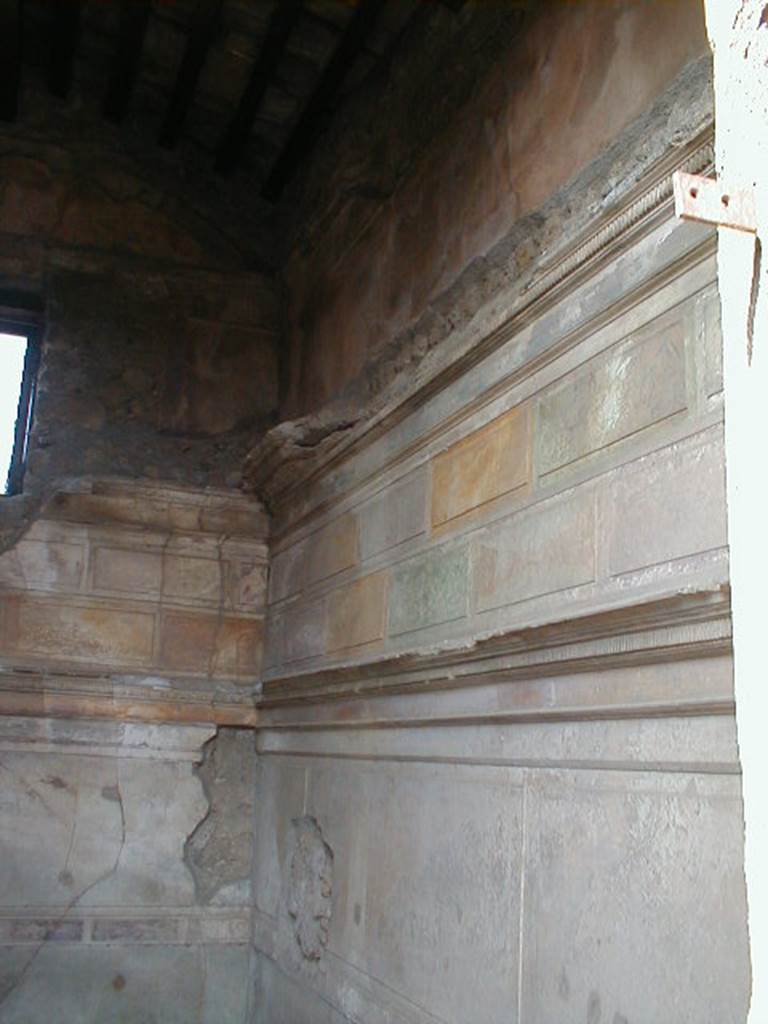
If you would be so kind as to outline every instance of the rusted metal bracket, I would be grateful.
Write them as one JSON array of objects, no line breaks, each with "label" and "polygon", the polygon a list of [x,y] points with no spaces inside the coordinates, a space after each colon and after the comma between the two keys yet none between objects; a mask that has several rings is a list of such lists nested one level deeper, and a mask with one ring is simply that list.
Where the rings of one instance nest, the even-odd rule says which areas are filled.
[{"label": "rusted metal bracket", "polygon": [[750,189],[728,191],[717,180],[680,171],[673,173],[673,189],[676,215],[683,219],[707,223],[753,233],[757,231],[754,192]]}]

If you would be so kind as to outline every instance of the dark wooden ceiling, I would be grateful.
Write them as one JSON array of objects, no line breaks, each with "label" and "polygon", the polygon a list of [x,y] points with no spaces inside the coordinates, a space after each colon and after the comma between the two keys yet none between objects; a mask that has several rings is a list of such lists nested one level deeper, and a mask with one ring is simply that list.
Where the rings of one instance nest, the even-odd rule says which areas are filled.
[{"label": "dark wooden ceiling", "polygon": [[[245,166],[256,190],[267,200],[275,202],[307,156],[327,120],[346,95],[391,54],[398,39],[425,0],[171,0],[0,0],[0,119],[23,119],[24,76],[36,75],[50,95],[68,102],[74,94],[92,103],[102,117],[115,124],[139,123],[156,145],[167,149],[195,146],[222,176]],[[444,0],[445,7],[459,9],[461,0]]]}]

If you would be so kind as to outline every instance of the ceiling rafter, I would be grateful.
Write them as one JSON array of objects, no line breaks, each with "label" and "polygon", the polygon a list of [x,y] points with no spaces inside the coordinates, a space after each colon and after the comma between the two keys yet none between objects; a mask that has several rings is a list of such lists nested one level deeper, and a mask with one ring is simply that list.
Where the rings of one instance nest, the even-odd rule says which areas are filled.
[{"label": "ceiling rafter", "polygon": [[227,173],[233,168],[246,146],[257,112],[267,90],[272,83],[279,63],[284,53],[290,36],[302,13],[302,0],[279,0],[271,17],[248,83],[232,119],[219,145],[216,156],[216,169],[222,173]]},{"label": "ceiling rafter", "polygon": [[372,29],[387,0],[360,0],[345,30],[337,47],[323,73],[317,87],[304,108],[286,144],[271,171],[262,192],[263,197],[271,201],[277,200],[314,144],[318,135],[323,129],[332,110],[355,57],[361,52]]},{"label": "ceiling rafter", "polygon": [[107,119],[115,123],[122,121],[126,114],[135,86],[138,75],[144,41],[151,11],[151,0],[123,0],[121,8],[119,41],[114,70],[104,105],[104,114]]},{"label": "ceiling rafter", "polygon": [[220,30],[223,0],[198,0],[192,18],[185,50],[159,137],[160,145],[170,148],[175,145],[185,125],[210,48]]},{"label": "ceiling rafter", "polygon": [[12,121],[16,119],[21,81],[22,55],[22,25],[23,17],[22,0],[0,0],[0,120]]},{"label": "ceiling rafter", "polygon": [[80,35],[81,9],[81,0],[57,0],[54,16],[51,23],[51,49],[47,72],[47,83],[49,91],[60,98],[66,99],[72,87],[74,63]]},{"label": "ceiling rafter", "polygon": [[[130,123],[134,141],[152,139],[169,150],[186,139],[183,157],[204,171],[206,163],[225,173],[246,162],[251,189],[268,201],[277,201],[304,163],[346,97],[368,79],[372,68],[394,63],[402,35],[415,21],[445,25],[447,11],[461,9],[463,18],[473,14],[468,0],[397,0],[317,0],[149,0],[0,0],[0,118],[16,118],[22,80],[22,54],[32,70],[29,83],[37,85],[42,75],[48,93],[65,100],[78,85],[85,101],[72,115],[91,110],[90,95],[96,90],[104,117],[116,124],[126,121],[135,97],[145,100]],[[538,0],[506,0],[511,6],[524,11]],[[148,111],[150,98],[158,115]]]}]

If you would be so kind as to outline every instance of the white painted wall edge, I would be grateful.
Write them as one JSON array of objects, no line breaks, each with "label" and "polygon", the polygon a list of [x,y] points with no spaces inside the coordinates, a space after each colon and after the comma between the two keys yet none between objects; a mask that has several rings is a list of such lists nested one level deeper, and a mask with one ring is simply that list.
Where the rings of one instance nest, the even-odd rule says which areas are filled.
[{"label": "white painted wall edge", "polygon": [[768,4],[763,0],[704,0],[709,36],[714,55],[717,173],[729,188],[755,188],[757,236],[725,228],[720,228],[718,268],[722,307],[725,383],[725,418],[728,524],[731,564],[736,711],[740,757],[742,765],[745,824],[745,867],[748,895],[752,993],[748,1024],[768,1024],[768,746],[765,733],[768,722],[768,695],[766,659],[768,584],[768,476],[764,470],[768,435],[768,179]]}]

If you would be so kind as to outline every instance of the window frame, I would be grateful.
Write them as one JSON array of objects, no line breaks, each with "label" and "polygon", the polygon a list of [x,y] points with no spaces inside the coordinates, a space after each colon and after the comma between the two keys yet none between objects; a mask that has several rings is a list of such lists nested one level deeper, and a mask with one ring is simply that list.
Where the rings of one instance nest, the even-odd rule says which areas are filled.
[{"label": "window frame", "polygon": [[29,440],[33,417],[41,352],[41,324],[38,316],[30,312],[0,306],[0,334],[16,335],[27,338],[27,344],[18,403],[12,451],[7,477],[4,483],[4,496],[8,497],[22,493],[27,463]]}]

